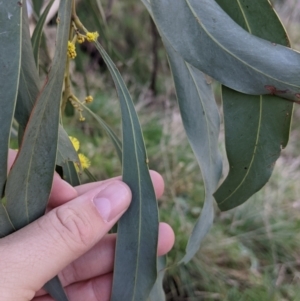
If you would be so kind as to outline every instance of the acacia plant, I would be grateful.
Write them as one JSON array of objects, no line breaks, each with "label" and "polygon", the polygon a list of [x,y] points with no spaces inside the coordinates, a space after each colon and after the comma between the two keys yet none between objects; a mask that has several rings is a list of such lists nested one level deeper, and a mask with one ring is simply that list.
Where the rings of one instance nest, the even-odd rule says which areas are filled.
[{"label": "acacia plant", "polygon": [[[73,186],[80,184],[78,174],[82,168],[89,174],[84,156],[79,158],[76,150],[76,140],[71,141],[63,127],[61,117],[69,105],[78,111],[83,122],[82,111],[92,114],[110,137],[122,164],[123,180],[132,190],[133,199],[130,208],[119,221],[111,301],[165,300],[162,288],[164,257],[157,261],[158,209],[148,169],[148,161],[141,129],[130,94],[118,70],[98,40],[98,32],[87,30],[76,14],[75,0],[61,0],[58,12],[55,54],[45,78],[39,75],[39,54],[45,20],[54,0],[50,1],[37,23],[31,38],[30,36],[26,0],[18,1],[1,1],[0,6],[0,101],[1,105],[0,116],[1,127],[0,144],[0,186],[1,194],[0,217],[0,238],[20,229],[44,214],[48,199],[55,169]],[[179,263],[187,263],[199,249],[202,240],[213,223],[214,213],[214,198],[221,210],[229,210],[241,204],[265,185],[271,175],[273,168],[282,148],[287,145],[294,102],[300,100],[299,53],[290,49],[287,34],[268,0],[142,0],[157,27],[165,47],[174,81],[179,106],[186,133],[201,170],[205,188],[205,200],[200,216],[189,239],[185,255]],[[85,105],[93,99],[89,94],[84,101],[80,101],[73,91],[70,78],[70,61],[76,57],[76,46],[84,41],[92,42],[105,62],[115,84],[120,103],[122,119],[122,137],[121,141],[109,126]],[[222,184],[218,187],[222,171],[222,162],[218,148],[219,116],[211,86],[212,78],[222,83],[222,92],[227,154],[230,170]],[[11,170],[7,171],[7,160],[13,123],[17,124],[19,147],[17,158]],[[57,277],[45,284],[45,288],[56,301],[68,300]],[[35,0],[34,5],[40,8],[41,1]]]}]

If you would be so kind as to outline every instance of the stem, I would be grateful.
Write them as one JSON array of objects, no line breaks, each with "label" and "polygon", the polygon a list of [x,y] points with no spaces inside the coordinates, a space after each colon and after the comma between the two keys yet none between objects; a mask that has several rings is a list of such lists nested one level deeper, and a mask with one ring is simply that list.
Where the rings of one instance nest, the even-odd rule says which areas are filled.
[{"label": "stem", "polygon": [[[69,70],[70,68],[70,59],[68,56],[67,59],[65,68],[64,85],[65,85],[62,102],[61,107],[61,113],[62,117],[65,110],[67,102],[71,94],[70,74]],[[71,22],[70,26],[69,37],[69,41],[71,41],[74,33],[74,30]],[[73,3],[74,5],[74,0]]]},{"label": "stem", "polygon": [[152,50],[153,56],[152,67],[152,71],[151,78],[150,89],[152,90],[154,97],[157,93],[156,89],[157,71],[159,63],[158,56],[158,40],[159,36],[155,24],[152,19],[151,17],[150,19],[151,28],[152,34]]},{"label": "stem", "polygon": [[69,70],[70,66],[70,58],[67,58],[67,60],[65,70],[65,76],[64,80],[65,88],[64,90],[62,103],[61,108],[61,114],[62,116],[64,112],[66,107],[67,102],[71,95],[71,91],[70,76]]},{"label": "stem", "polygon": [[76,12],[75,1],[73,1],[72,10],[72,19],[75,24],[77,28],[85,32],[85,33],[89,31],[84,27],[84,26],[78,17]]}]

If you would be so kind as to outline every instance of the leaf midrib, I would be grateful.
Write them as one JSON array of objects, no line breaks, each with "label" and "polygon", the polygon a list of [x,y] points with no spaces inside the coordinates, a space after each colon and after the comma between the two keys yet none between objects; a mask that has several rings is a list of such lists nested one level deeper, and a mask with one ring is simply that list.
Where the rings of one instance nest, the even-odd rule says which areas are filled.
[{"label": "leaf midrib", "polygon": [[[40,131],[40,126],[42,122],[45,111],[50,98],[49,99],[50,94],[48,91],[46,99],[44,102],[45,103],[41,112],[38,124],[38,127],[39,129],[36,133],[33,140],[34,141],[32,150],[35,150],[37,143],[37,137],[41,130]],[[29,185],[26,184],[25,195],[25,204],[26,210],[27,220],[28,224],[30,222],[29,218],[28,207],[28,189]],[[31,154],[28,167],[26,179],[28,179],[29,178],[32,164],[33,156],[35,152],[31,150]],[[52,87],[54,81],[52,81],[52,84],[46,87],[45,86],[45,90],[47,87]],[[26,181],[27,184],[30,181]],[[52,89],[49,90],[52,91]]]},{"label": "leaf midrib", "polygon": [[[20,13],[20,19],[19,30],[20,34],[19,39],[19,45],[20,45],[19,49],[19,53],[18,72],[18,79],[17,79],[15,96],[13,108],[13,112],[15,112],[17,99],[19,83],[20,83],[21,65],[22,49],[21,44],[22,46],[22,34],[23,24],[22,20],[23,16],[23,11],[21,8]],[[4,205],[2,204],[7,215],[8,219],[12,226],[15,231],[15,228],[7,211]],[[11,129],[13,122],[13,115],[11,119],[10,127]],[[9,131],[8,141],[10,141],[10,139],[11,131]],[[6,174],[6,176],[8,171],[7,169],[7,165],[5,169]],[[9,144],[7,146],[9,149]]]},{"label": "leaf midrib", "polygon": [[207,29],[199,19],[197,15],[189,1],[190,0],[185,0],[187,4],[188,7],[199,25],[204,31],[211,39],[217,45],[221,48],[227,53],[239,61],[244,65],[253,70],[261,74],[266,77],[271,79],[275,81],[291,87],[299,88],[299,86],[277,79],[268,74],[263,73],[262,71],[250,65],[231,52],[213,37]]},{"label": "leaf midrib", "polygon": [[[257,135],[256,137],[255,146],[253,151],[251,160],[249,166],[249,167],[244,177],[241,181],[240,183],[234,191],[221,202],[219,203],[220,205],[224,203],[228,199],[237,192],[242,185],[245,181],[249,174],[252,168],[253,163],[255,158],[256,150],[258,146],[259,135],[261,128],[262,109],[263,105],[263,99],[261,94],[260,97],[260,111]],[[248,30],[252,35],[252,31],[249,23],[245,13],[240,2],[240,0],[236,0],[239,7],[244,18]]]},{"label": "leaf midrib", "polygon": [[[51,87],[54,85],[55,81],[53,80],[54,76],[52,72],[48,82],[45,86],[44,91],[47,91],[47,94],[45,94],[45,100],[43,101],[44,105],[41,111],[42,113],[38,119],[39,122],[37,122],[39,130],[37,130],[35,134],[33,139],[34,143],[33,142],[34,147],[31,148],[35,150],[38,133],[40,132],[40,125],[42,122],[45,110],[49,101],[52,89]],[[28,181],[26,181],[25,189],[25,198],[24,196],[25,202],[25,207],[27,220],[28,224],[30,222],[29,218],[28,207],[28,190],[29,184],[28,186]],[[33,150],[30,155],[30,156],[27,173],[26,178],[27,180],[29,177],[34,153]],[[58,64],[58,57],[60,56],[57,56],[55,61],[53,61],[53,66],[57,64]],[[58,50],[58,46],[56,51],[60,50],[60,53],[63,46],[62,42],[61,44],[60,42],[60,49]],[[44,96],[42,92],[40,97]],[[36,107],[35,110],[37,109]]]},{"label": "leaf midrib", "polygon": [[[139,196],[138,198],[141,202],[140,201],[139,212],[139,219],[138,234],[138,238],[139,246],[141,239],[141,226],[142,222],[141,215],[142,201],[141,194],[141,187],[140,182],[141,184],[140,178],[141,180],[140,173],[140,167],[139,165],[136,145],[136,137],[133,125],[133,122],[130,123],[131,126],[134,143],[135,155],[138,172],[138,180],[139,186],[138,184],[139,190],[138,188]],[[112,73],[113,73],[119,85],[121,91],[124,97],[126,106],[129,113],[130,120],[132,121],[132,115],[129,106],[127,102],[127,97],[125,92],[124,94],[123,86],[120,82],[114,68],[111,66]],[[136,264],[135,273],[135,279],[137,279],[138,269],[139,266],[140,248],[138,248]],[[134,284],[133,299],[131,300],[134,300],[136,292],[136,280]],[[124,151],[123,153],[123,163],[124,161]],[[110,62],[109,58],[106,56],[108,61]]]},{"label": "leaf midrib", "polygon": [[227,200],[238,191],[241,186],[242,186],[249,174],[251,170],[255,157],[256,151],[258,146],[259,136],[261,128],[262,112],[262,108],[263,104],[262,95],[260,95],[260,107],[258,124],[258,128],[256,136],[255,144],[254,149],[252,153],[252,157],[249,166],[245,175],[238,186],[236,188],[230,195],[226,197],[223,201],[219,202],[219,205],[223,204]]},{"label": "leaf midrib", "polygon": [[95,114],[95,113],[82,103],[78,103],[86,110],[97,120],[98,120],[109,134],[115,143],[121,153],[122,153],[122,146],[120,145],[120,141],[117,140],[115,136],[115,135],[102,119],[103,118],[101,118]]},{"label": "leaf midrib", "polygon": [[240,2],[240,0],[236,0],[239,7],[244,18],[248,31],[248,32],[252,34],[252,31],[249,23],[245,13],[242,6]]}]

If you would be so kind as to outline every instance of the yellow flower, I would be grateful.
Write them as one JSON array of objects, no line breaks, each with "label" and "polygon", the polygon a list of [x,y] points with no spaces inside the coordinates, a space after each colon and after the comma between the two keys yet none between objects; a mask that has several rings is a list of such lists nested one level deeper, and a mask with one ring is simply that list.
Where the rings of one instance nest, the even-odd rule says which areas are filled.
[{"label": "yellow flower", "polygon": [[80,147],[80,143],[78,139],[74,137],[70,136],[69,137],[69,138],[73,146],[77,153],[77,151],[78,151]]},{"label": "yellow flower", "polygon": [[93,42],[96,41],[99,36],[98,32],[87,32],[86,35],[86,37],[89,42]]},{"label": "yellow flower", "polygon": [[73,59],[75,58],[77,54],[76,51],[75,44],[69,41],[68,40],[68,45],[67,54],[69,58]]},{"label": "yellow flower", "polygon": [[93,101],[93,97],[90,95],[88,95],[85,99],[86,104],[87,103],[91,103]]},{"label": "yellow flower", "polygon": [[78,155],[81,165],[82,169],[85,169],[90,167],[91,163],[89,159],[84,155],[81,153],[78,154]]},{"label": "yellow flower", "polygon": [[85,41],[85,37],[83,35],[79,34],[77,36],[77,40],[79,44],[81,44]]}]

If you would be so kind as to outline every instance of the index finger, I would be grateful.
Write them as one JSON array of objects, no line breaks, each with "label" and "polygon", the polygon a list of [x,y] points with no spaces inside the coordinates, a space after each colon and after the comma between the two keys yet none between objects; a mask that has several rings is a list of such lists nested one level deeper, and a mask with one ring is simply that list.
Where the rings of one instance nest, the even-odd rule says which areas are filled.
[{"label": "index finger", "polygon": [[[162,195],[164,191],[164,181],[162,177],[158,172],[151,170],[150,169],[150,174],[153,184],[156,196],[156,198],[160,198]],[[74,187],[79,195],[83,194],[91,189],[93,189],[99,186],[99,182],[95,182],[86,184]],[[105,186],[109,185],[112,181],[122,180],[121,176],[117,176],[119,177],[112,178],[107,180],[101,181],[101,186],[102,184],[105,189]]]},{"label": "index finger", "polygon": [[10,149],[9,148],[8,159],[7,165],[8,173],[11,168],[14,162],[17,155],[17,151],[15,150]]}]

